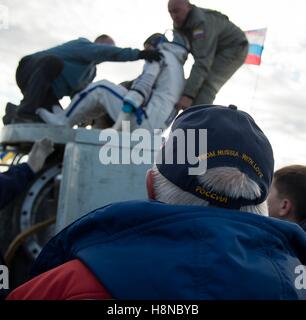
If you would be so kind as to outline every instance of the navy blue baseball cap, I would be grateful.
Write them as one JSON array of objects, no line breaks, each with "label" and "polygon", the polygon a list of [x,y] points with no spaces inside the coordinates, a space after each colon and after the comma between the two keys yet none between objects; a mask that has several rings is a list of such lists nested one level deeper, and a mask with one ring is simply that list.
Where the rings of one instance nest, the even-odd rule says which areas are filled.
[{"label": "navy blue baseball cap", "polygon": [[[232,209],[238,209],[243,206],[260,204],[266,199],[272,182],[274,167],[273,151],[268,139],[249,114],[240,110],[235,106],[231,105],[227,107],[215,105],[200,105],[188,109],[177,117],[172,126],[169,138],[161,150],[156,160],[156,165],[160,173],[167,179],[181,189],[207,201],[212,205]],[[190,169],[199,167],[200,161],[206,161],[205,170],[221,167],[231,167],[236,168],[245,174],[259,186],[261,190],[260,196],[254,199],[236,198],[210,190],[199,181],[198,175],[190,175]],[[201,129],[207,129],[207,152],[202,153],[201,144],[205,143],[201,138]],[[175,138],[177,131],[185,132],[183,143]],[[193,163],[189,162],[190,156],[187,150],[192,150],[197,161]],[[187,139],[189,129],[194,132],[193,140]],[[174,157],[172,162],[167,161],[167,153]],[[191,143],[195,145],[191,149],[187,147]]]}]

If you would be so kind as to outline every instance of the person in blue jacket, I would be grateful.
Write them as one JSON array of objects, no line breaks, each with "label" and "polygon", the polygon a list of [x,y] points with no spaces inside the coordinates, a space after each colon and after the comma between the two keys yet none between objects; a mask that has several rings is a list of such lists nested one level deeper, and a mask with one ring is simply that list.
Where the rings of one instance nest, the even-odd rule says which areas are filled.
[{"label": "person in blue jacket", "polygon": [[48,138],[44,138],[35,142],[29,154],[27,162],[12,166],[5,172],[0,174],[0,209],[4,208],[7,204],[13,200],[18,194],[22,192],[25,188],[34,178],[36,173],[38,173],[42,168],[44,164],[46,159],[54,150],[53,146],[53,142]]},{"label": "person in blue jacket", "polygon": [[158,60],[162,57],[159,52],[152,50],[145,50],[141,51],[137,49],[116,47],[113,39],[109,36],[104,34],[98,37],[92,42],[85,38],[81,38],[67,42],[58,46],[23,57],[19,63],[16,73],[16,82],[24,97],[20,104],[16,114],[14,104],[8,103],[6,109],[6,115],[3,119],[4,124],[8,124],[14,122],[43,122],[35,114],[36,108],[44,108],[51,111],[52,105],[59,105],[59,100],[65,96],[71,97],[92,82],[96,75],[96,65],[106,61],[134,61],[140,59],[145,59],[149,61]]},{"label": "person in blue jacket", "polygon": [[[5,172],[0,174],[0,210],[4,208],[8,204],[17,196],[26,189],[30,182],[34,179],[36,174],[41,170],[44,164],[47,157],[54,151],[53,146],[53,142],[45,137],[44,139],[37,141],[33,146],[29,154],[28,161],[24,163],[12,166]],[[5,261],[0,251],[0,265],[4,265]],[[0,300],[3,293],[0,289]]]},{"label": "person in blue jacket", "polygon": [[34,278],[12,292],[7,299],[91,299],[192,300],[267,300],[306,299],[305,278],[301,273],[306,263],[306,235],[298,225],[269,217],[266,200],[273,177],[274,162],[272,148],[267,138],[249,114],[239,110],[234,106],[225,107],[210,105],[200,105],[186,110],[176,118],[167,141],[159,153],[156,163],[147,175],[147,187],[150,201],[134,201],[111,204],[85,215],[56,235],[44,248],[35,263],[33,270]]}]

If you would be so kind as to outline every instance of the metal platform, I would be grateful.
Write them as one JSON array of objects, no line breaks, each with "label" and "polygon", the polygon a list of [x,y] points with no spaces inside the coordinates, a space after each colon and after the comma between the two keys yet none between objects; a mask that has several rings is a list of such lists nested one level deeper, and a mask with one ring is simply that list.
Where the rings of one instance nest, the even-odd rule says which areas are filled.
[{"label": "metal platform", "polygon": [[1,128],[0,135],[0,143],[3,144],[15,145],[16,144],[28,142],[34,142],[41,139],[45,137],[49,137],[57,144],[65,144],[74,141],[76,133],[76,130],[68,128],[62,127],[51,126],[46,124],[16,124],[12,125],[8,125]]},{"label": "metal platform", "polygon": [[[151,164],[113,164],[103,165],[99,159],[99,154],[104,143],[99,140],[101,130],[73,129],[52,126],[44,124],[16,124],[6,126],[1,129],[0,136],[0,143],[6,145],[21,145],[27,143],[34,143],[35,141],[45,137],[51,138],[55,144],[63,144],[65,148],[63,163],[58,206],[56,231],[59,231],[69,224],[90,211],[106,205],[113,202],[146,198],[145,174],[147,169],[151,167]],[[153,136],[152,143],[146,148],[141,148],[149,157],[153,158]],[[120,151],[122,146],[119,144],[111,146],[112,150]],[[135,144],[131,144],[130,148],[135,149]]]}]

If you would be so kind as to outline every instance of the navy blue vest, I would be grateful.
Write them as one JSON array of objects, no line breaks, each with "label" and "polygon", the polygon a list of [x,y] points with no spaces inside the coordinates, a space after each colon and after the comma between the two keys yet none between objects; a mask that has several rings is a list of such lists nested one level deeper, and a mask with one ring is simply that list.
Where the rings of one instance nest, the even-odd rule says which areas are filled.
[{"label": "navy blue vest", "polygon": [[296,267],[306,263],[306,235],[300,227],[294,224],[249,213],[209,207],[167,205],[159,202],[147,201],[134,201],[114,204],[96,210],[78,220],[61,232],[49,242],[40,255],[34,267],[34,274],[39,274],[77,257],[92,271],[114,298],[121,299],[298,299],[306,298],[306,289],[299,290],[295,288]]}]

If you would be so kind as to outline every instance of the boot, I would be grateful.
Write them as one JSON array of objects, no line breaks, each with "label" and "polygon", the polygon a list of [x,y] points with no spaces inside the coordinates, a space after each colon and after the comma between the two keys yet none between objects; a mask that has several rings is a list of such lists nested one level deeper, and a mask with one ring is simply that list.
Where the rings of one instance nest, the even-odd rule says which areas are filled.
[{"label": "boot", "polygon": [[12,103],[8,102],[6,105],[5,112],[5,114],[2,119],[4,125],[6,125],[10,124],[15,116],[17,109],[18,106]]}]

